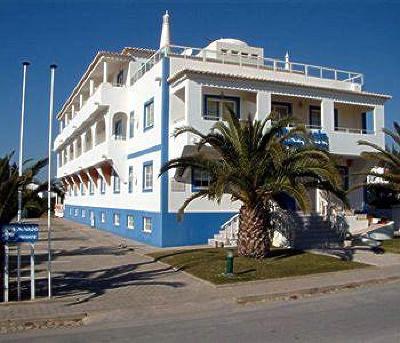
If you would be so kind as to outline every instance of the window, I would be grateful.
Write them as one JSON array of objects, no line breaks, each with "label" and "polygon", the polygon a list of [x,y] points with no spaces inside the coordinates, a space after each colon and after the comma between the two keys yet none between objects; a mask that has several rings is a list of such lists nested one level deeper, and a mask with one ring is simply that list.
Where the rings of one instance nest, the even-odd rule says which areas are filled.
[{"label": "window", "polygon": [[131,193],[133,192],[133,181],[134,183],[133,167],[131,166],[129,166],[128,175],[128,192]]},{"label": "window", "polygon": [[123,123],[121,119],[117,120],[116,120],[114,124],[114,139],[117,140],[124,140],[123,133]]},{"label": "window", "polygon": [[101,223],[105,223],[106,221],[106,213],[105,212],[101,212],[100,217],[100,219]]},{"label": "window", "polygon": [[116,193],[120,193],[120,178],[118,174],[114,171],[113,172],[113,192]]},{"label": "window", "polygon": [[271,107],[271,112],[277,115],[277,119],[282,119],[280,118],[286,117],[292,115],[292,104],[288,103],[276,102],[272,102]]},{"label": "window", "polygon": [[74,196],[77,196],[78,194],[78,188],[75,184],[74,186]]},{"label": "window", "polygon": [[193,169],[192,172],[192,191],[197,191],[205,188],[209,186],[210,180],[210,178],[208,172],[200,169]]},{"label": "window", "polygon": [[89,194],[92,195],[94,194],[94,184],[90,179],[89,181]]},{"label": "window", "polygon": [[133,110],[130,114],[129,123],[129,138],[133,138],[134,136],[134,112]]},{"label": "window", "polygon": [[74,216],[78,216],[79,212],[79,211],[76,207],[74,210]]},{"label": "window", "polygon": [[143,191],[147,192],[151,192],[153,188],[153,162],[151,161],[147,162],[146,161],[143,165]]},{"label": "window", "polygon": [[128,215],[127,218],[127,225],[128,229],[134,229],[134,216],[132,215]]},{"label": "window", "polygon": [[120,226],[120,214],[118,213],[114,213],[113,216],[113,224],[116,226]]},{"label": "window", "polygon": [[82,196],[86,195],[85,194],[85,187],[83,183],[81,183],[80,186],[80,191]]},{"label": "window", "polygon": [[100,192],[101,194],[105,194],[106,190],[106,185],[105,181],[103,177],[100,177]]},{"label": "window", "polygon": [[149,233],[153,232],[152,231],[152,218],[150,217],[143,217],[143,231]]},{"label": "window", "polygon": [[340,128],[339,121],[339,117],[338,110],[336,109],[334,109],[334,128],[335,130],[339,130]]},{"label": "window", "polygon": [[152,99],[145,103],[144,108],[144,130],[152,128],[154,125],[154,99]]},{"label": "window", "polygon": [[73,215],[73,210],[71,207],[69,210],[69,215],[73,216],[71,215]]},{"label": "window", "polygon": [[86,210],[84,209],[82,209],[81,214],[82,218],[85,218],[86,216]]},{"label": "window", "polygon": [[203,117],[207,120],[221,120],[219,119],[225,120],[233,113],[236,117],[240,118],[240,98],[236,97],[224,97],[220,96],[204,95],[204,112]]},{"label": "window", "polygon": [[309,115],[309,124],[311,128],[321,129],[321,108],[318,106],[310,106]]}]

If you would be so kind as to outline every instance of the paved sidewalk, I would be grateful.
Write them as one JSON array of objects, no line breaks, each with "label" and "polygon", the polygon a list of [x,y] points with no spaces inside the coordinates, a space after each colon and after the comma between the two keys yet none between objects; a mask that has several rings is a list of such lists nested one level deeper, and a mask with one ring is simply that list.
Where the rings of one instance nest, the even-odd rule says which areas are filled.
[{"label": "paved sidewalk", "polygon": [[[326,287],[341,288],[345,285],[373,284],[379,280],[393,281],[400,280],[400,265],[393,265],[382,267],[373,267],[357,270],[282,279],[250,282],[216,287],[192,277],[182,271],[175,271],[163,264],[154,261],[143,254],[158,250],[130,240],[122,239],[114,235],[60,219],[55,219],[53,240],[54,258],[54,300],[48,301],[43,299],[39,301],[4,304],[0,304],[0,318],[4,320],[18,320],[38,318],[47,318],[84,313],[89,314],[89,322],[95,322],[135,318],[136,320],[156,317],[221,309],[233,310],[238,306],[238,299],[251,296],[270,297],[284,293],[295,294],[309,290],[314,291]],[[42,232],[37,248],[40,253],[37,259],[37,269],[41,278],[45,277],[46,251],[45,232]],[[46,279],[41,279],[36,283],[42,293],[46,294]]]}]

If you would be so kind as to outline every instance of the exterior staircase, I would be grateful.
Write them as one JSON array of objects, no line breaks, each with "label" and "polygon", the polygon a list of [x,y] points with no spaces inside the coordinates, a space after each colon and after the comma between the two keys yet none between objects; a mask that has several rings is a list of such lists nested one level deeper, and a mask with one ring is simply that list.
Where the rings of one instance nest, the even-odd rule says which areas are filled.
[{"label": "exterior staircase", "polygon": [[236,246],[237,244],[238,233],[239,225],[239,214],[237,214],[232,217],[220,227],[220,231],[216,234],[215,233],[214,237],[208,240],[208,245],[216,247],[231,246]]},{"label": "exterior staircase", "polygon": [[[288,246],[298,249],[319,249],[338,248],[342,246],[348,226],[344,220],[340,224],[336,219],[335,223],[317,214],[305,214],[301,212],[294,212],[284,211],[276,216],[275,222],[277,229],[275,232],[273,244],[279,247]],[[221,226],[218,233],[208,240],[208,244],[215,247],[234,246],[237,244],[239,224],[239,215],[237,214]]]},{"label": "exterior staircase", "polygon": [[333,222],[319,215],[315,214],[306,215],[302,213],[298,213],[298,217],[299,225],[297,225],[290,240],[290,246],[297,249],[329,249],[342,247],[345,236],[345,228],[336,226]]}]

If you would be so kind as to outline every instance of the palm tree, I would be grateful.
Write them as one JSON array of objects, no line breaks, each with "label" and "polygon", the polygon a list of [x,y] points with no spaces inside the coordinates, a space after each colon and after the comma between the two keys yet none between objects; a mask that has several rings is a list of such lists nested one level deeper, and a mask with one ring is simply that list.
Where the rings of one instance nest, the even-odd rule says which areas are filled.
[{"label": "palm tree", "polygon": [[18,187],[24,188],[23,197],[24,203],[28,203],[38,193],[34,192],[25,191],[25,187],[29,184],[35,181],[36,177],[43,167],[47,166],[47,159],[44,159],[34,162],[30,160],[24,162],[24,168],[21,178],[18,174],[18,168],[15,163],[11,163],[12,153],[0,159],[0,226],[9,223],[17,214],[18,209],[17,196]]},{"label": "palm tree", "polygon": [[[174,133],[175,137],[185,133],[190,133],[200,138],[197,153],[191,156],[183,156],[169,161],[161,168],[160,175],[171,169],[185,170],[186,168],[203,170],[209,174],[209,186],[194,194],[185,201],[179,211],[181,216],[190,202],[201,197],[220,202],[224,194],[230,194],[232,201],[241,201],[239,216],[238,255],[259,258],[267,256],[270,250],[274,230],[271,221],[271,217],[283,194],[291,196],[302,210],[308,210],[310,201],[308,191],[309,187],[318,187],[331,192],[346,202],[345,194],[340,187],[340,177],[333,160],[328,152],[317,149],[309,139],[304,126],[295,125],[293,118],[287,117],[274,122],[268,127],[267,123],[274,118],[270,116],[263,121],[241,121],[232,114],[226,122],[217,122],[209,134],[204,135],[193,127],[178,128]],[[301,138],[306,144],[302,147],[289,147],[284,143],[294,137]],[[289,126],[294,126],[290,131],[284,130]]]},{"label": "palm tree", "polygon": [[394,131],[384,128],[383,132],[393,140],[394,146],[389,150],[367,141],[361,140],[357,143],[360,145],[367,146],[372,148],[376,151],[364,152],[361,155],[365,160],[373,162],[377,166],[385,168],[383,174],[372,170],[368,171],[367,175],[378,177],[387,182],[380,185],[393,191],[398,194],[400,193],[400,124],[394,121]]}]

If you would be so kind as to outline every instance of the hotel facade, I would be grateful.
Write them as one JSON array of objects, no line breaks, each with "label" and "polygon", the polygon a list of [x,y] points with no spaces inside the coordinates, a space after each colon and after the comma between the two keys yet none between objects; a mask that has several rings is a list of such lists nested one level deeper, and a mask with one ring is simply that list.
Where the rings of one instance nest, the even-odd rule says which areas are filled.
[{"label": "hotel facade", "polygon": [[[338,158],[344,186],[348,188],[360,181],[354,174],[366,166],[359,153],[368,148],[356,144],[361,138],[384,147],[384,104],[391,96],[368,92],[363,88],[364,76],[359,73],[312,65],[292,62],[287,54],[282,60],[264,57],[264,50],[235,39],[218,39],[204,48],[178,46],[170,44],[169,17],[167,13],[163,18],[160,49],[125,48],[120,52],[99,52],[87,69],[58,114],[59,132],[54,142],[54,149],[57,154],[57,177],[65,184],[64,218],[156,246],[163,247],[206,243],[238,210],[240,204],[231,202],[228,196],[219,204],[203,199],[195,201],[189,205],[181,222],[177,222],[177,213],[184,200],[207,184],[207,176],[196,170],[186,172],[186,182],[173,171],[159,176],[160,167],[170,159],[190,153],[197,141],[190,133],[175,138],[171,136],[176,127],[192,126],[206,134],[218,120],[223,120],[231,109],[240,119],[264,119],[271,111],[281,115],[292,115],[306,125],[316,143],[327,149]],[[324,215],[329,202],[323,192],[316,190],[311,193],[314,212]],[[350,201],[353,211],[363,211],[365,206],[363,189],[350,193]]]}]

